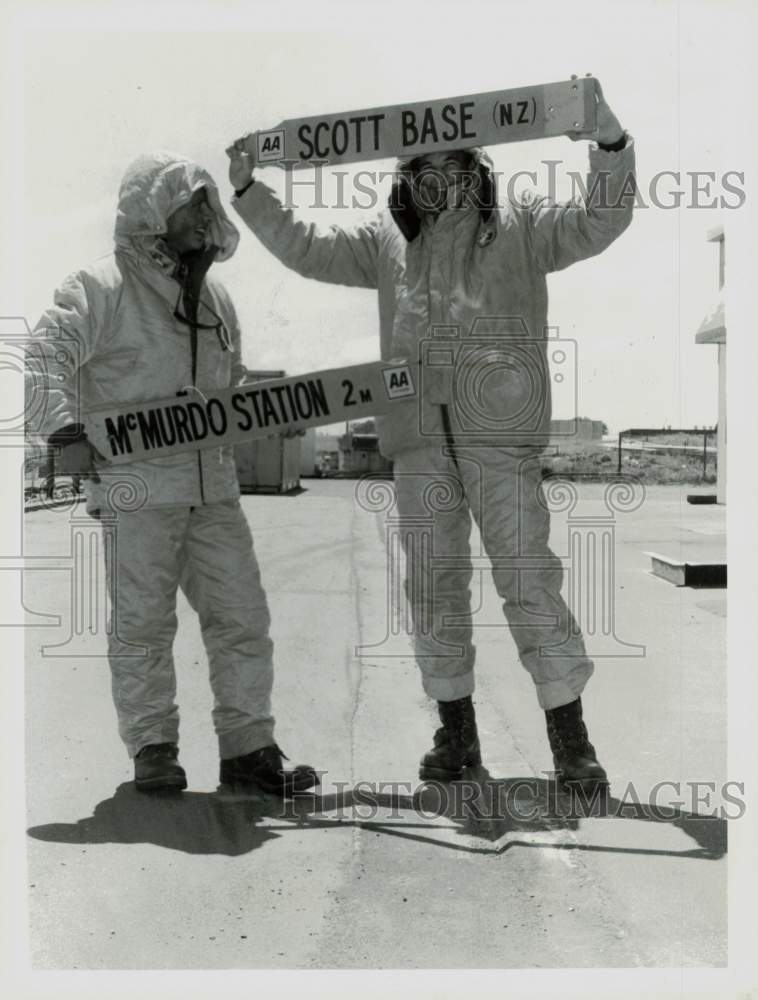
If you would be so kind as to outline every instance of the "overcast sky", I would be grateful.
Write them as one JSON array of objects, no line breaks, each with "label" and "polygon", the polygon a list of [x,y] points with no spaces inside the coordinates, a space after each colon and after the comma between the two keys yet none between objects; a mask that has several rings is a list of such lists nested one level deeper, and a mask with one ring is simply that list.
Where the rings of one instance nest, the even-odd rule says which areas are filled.
[{"label": "overcast sky", "polygon": [[[160,148],[180,151],[211,169],[226,200],[230,198],[224,147],[243,131],[272,126],[284,118],[465,94],[557,80],[592,71],[602,82],[607,100],[636,142],[641,193],[648,204],[651,179],[662,170],[680,172],[684,190],[689,189],[688,171],[713,171],[717,179],[703,203],[723,195],[736,203],[720,180],[726,171],[746,171],[747,163],[727,162],[723,153],[723,92],[717,71],[727,58],[728,25],[719,4],[644,3],[552,8],[549,16],[526,16],[527,5],[425,5],[415,21],[394,6],[361,5],[363,26],[333,11],[321,26],[297,16],[288,31],[251,24],[231,30],[234,8],[219,6],[226,19],[184,7],[182,16],[159,4],[114,16],[58,4],[28,24],[8,70],[18,85],[15,156],[9,182],[15,191],[10,215],[23,236],[3,292],[4,314],[23,313],[33,324],[65,274],[110,251],[117,187],[127,162],[142,152]],[[705,241],[707,230],[729,219],[730,210],[687,207],[688,193],[680,209],[640,208],[630,229],[604,254],[551,277],[549,322],[577,344],[579,414],[606,421],[612,427],[714,424],[717,410],[716,349],[694,343],[696,328],[717,297],[716,248]],[[244,229],[237,256],[217,269],[234,297],[242,323],[244,360],[252,368],[281,368],[293,373],[375,359],[379,356],[376,294],[306,281],[286,270]],[[538,188],[548,183],[544,160],[561,160],[557,175],[586,166],[587,144],[558,138],[491,148],[497,171],[538,170]],[[324,223],[350,224],[372,214],[358,210],[303,209],[303,215]],[[282,187],[284,174],[267,167],[265,177]],[[667,201],[677,182],[669,178],[658,190]],[[555,416],[569,416],[563,398],[557,397]],[[353,168],[389,169],[388,161]]]}]

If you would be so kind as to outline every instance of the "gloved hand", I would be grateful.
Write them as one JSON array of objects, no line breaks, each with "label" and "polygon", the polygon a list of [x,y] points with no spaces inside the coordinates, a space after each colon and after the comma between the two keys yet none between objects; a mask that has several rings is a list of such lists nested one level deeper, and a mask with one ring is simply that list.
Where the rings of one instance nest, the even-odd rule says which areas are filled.
[{"label": "gloved hand", "polygon": [[[612,145],[621,140],[625,133],[618,120],[605,100],[600,82],[596,78],[594,82],[596,105],[596,128],[592,130],[572,130],[565,133],[573,141],[589,139],[605,145]],[[577,79],[573,75],[571,79]]]},{"label": "gloved hand", "polygon": [[252,133],[248,133],[238,139],[227,148],[226,152],[230,159],[229,172],[229,179],[235,191],[241,191],[251,184],[255,161],[253,146]]},{"label": "gloved hand", "polygon": [[107,463],[107,459],[101,454],[89,440],[81,423],[63,427],[48,438],[48,444],[62,448],[56,463],[58,473],[66,475],[79,475],[90,479],[94,482],[100,482],[100,478],[95,465]]}]

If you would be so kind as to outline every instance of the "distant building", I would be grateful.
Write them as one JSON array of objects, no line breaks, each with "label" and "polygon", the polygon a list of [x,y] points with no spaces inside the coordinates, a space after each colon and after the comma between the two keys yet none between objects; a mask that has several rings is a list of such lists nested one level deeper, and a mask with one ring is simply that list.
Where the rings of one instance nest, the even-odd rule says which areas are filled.
[{"label": "distant building", "polygon": [[300,437],[284,438],[277,435],[273,438],[259,439],[234,445],[234,452],[237,476],[241,491],[245,493],[284,493],[297,488],[300,484]]},{"label": "distant building", "polygon": [[319,429],[316,433],[315,443],[316,471],[316,476],[334,476],[338,475],[340,460],[339,439],[338,435],[325,432]]},{"label": "distant building", "polygon": [[[283,493],[296,488],[300,485],[301,462],[301,437],[285,438],[276,434],[268,438],[256,439],[236,444],[234,450],[237,477],[243,493],[260,492]],[[284,377],[285,372],[280,370],[254,371],[248,370],[244,382],[264,381]]]},{"label": "distant building", "polygon": [[317,475],[324,477],[335,476],[339,473],[340,457],[340,453],[338,449],[334,451],[328,450],[319,450],[317,453]]},{"label": "distant building", "polygon": [[607,431],[604,422],[585,418],[571,418],[569,419],[553,419],[550,423],[551,435],[554,439],[552,443],[569,440],[579,440],[584,441],[601,440]]},{"label": "distant building", "polygon": [[[392,469],[392,462],[384,457],[379,450],[377,433],[364,431],[361,423],[358,434],[352,430],[339,438],[339,474],[347,476],[357,476],[369,473],[380,474],[389,474]],[[601,440],[608,429],[604,422],[587,418],[572,419],[551,421],[551,431],[555,444],[567,441],[586,441]]]},{"label": "distant building", "polygon": [[300,475],[303,477],[313,477],[319,475],[318,464],[317,448],[316,427],[311,427],[306,430],[305,435],[299,438],[300,444]]},{"label": "distant building", "polygon": [[726,443],[726,405],[726,329],[724,299],[725,255],[725,238],[723,226],[719,226],[710,231],[707,236],[707,241],[719,244],[719,276],[718,280],[719,298],[711,310],[702,321],[695,338],[696,343],[717,344],[718,380],[717,470],[717,503],[726,503],[726,472],[727,466]]},{"label": "distant building", "polygon": [[28,436],[25,442],[24,475],[24,485],[25,493],[33,494],[43,489],[52,492],[55,482],[55,471],[52,452],[41,437]]},{"label": "distant building", "polygon": [[392,463],[379,452],[377,433],[365,433],[355,434],[349,432],[339,438],[339,474],[347,476],[357,476],[369,473],[381,474],[391,472]]}]

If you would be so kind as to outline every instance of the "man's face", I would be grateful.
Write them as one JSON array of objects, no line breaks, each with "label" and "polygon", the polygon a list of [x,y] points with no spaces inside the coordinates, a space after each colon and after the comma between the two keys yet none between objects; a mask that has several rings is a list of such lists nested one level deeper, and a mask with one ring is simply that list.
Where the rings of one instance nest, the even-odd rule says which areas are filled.
[{"label": "man's face", "polygon": [[202,249],[206,244],[207,238],[213,218],[213,213],[208,202],[205,188],[199,188],[192,196],[189,202],[172,213],[167,220],[167,229],[163,239],[179,254],[190,251]]},{"label": "man's face", "polygon": [[450,191],[455,188],[463,190],[471,173],[471,155],[462,150],[454,150],[427,154],[416,159],[413,163],[413,185],[416,208],[435,214],[448,207],[448,196]]}]

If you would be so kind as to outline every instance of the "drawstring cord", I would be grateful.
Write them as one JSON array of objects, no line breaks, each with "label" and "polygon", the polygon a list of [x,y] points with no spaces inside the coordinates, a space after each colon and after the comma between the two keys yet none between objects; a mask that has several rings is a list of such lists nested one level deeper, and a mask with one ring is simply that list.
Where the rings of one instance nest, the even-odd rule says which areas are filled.
[{"label": "drawstring cord", "polygon": [[200,397],[205,405],[207,406],[208,400],[203,391],[199,389],[199,387],[192,385],[184,385],[180,391],[181,394],[185,394],[190,391],[196,392]]},{"label": "drawstring cord", "polygon": [[[208,405],[208,399],[201,389],[194,385],[184,385],[177,395],[185,395],[190,391],[197,394],[206,406]],[[223,464],[223,448],[218,448],[218,463]]]}]

